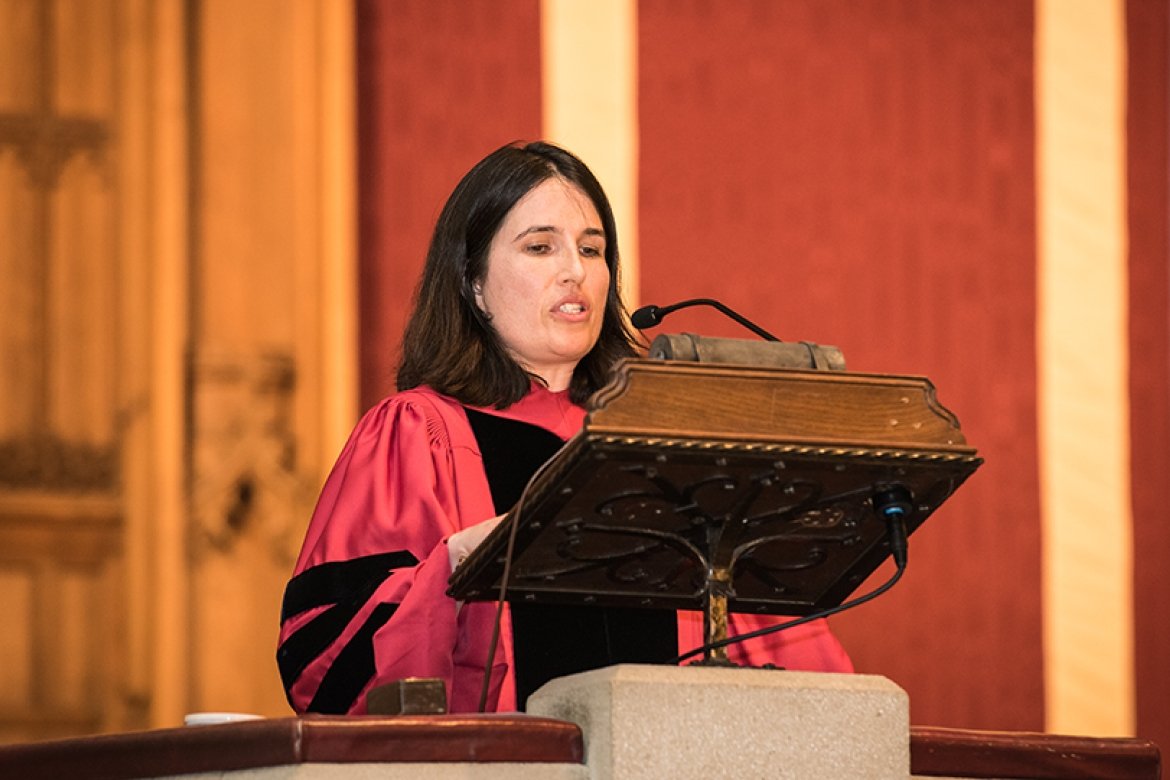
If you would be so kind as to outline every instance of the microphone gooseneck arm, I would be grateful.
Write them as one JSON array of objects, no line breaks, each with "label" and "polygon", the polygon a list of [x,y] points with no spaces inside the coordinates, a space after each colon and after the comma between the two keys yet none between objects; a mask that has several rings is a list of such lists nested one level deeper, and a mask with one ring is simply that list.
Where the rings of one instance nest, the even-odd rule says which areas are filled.
[{"label": "microphone gooseneck arm", "polygon": [[639,331],[657,326],[666,315],[678,309],[701,305],[709,306],[715,308],[741,325],[767,341],[780,342],[780,339],[718,301],[713,299],[702,298],[687,300],[666,306],[647,305],[635,310],[631,315],[631,322]]}]

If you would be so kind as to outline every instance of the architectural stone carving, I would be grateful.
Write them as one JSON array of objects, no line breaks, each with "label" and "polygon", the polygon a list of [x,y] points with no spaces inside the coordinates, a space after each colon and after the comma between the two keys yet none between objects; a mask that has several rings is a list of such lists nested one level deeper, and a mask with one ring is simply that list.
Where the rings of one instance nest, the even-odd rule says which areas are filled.
[{"label": "architectural stone carving", "polygon": [[204,352],[194,360],[192,373],[194,416],[191,498],[194,533],[192,554],[196,559],[214,552],[225,553],[244,535],[260,535],[276,562],[292,566],[304,524],[316,496],[316,479],[305,476],[298,470],[297,443],[291,412],[296,386],[296,372],[292,356],[277,352],[250,355]]}]

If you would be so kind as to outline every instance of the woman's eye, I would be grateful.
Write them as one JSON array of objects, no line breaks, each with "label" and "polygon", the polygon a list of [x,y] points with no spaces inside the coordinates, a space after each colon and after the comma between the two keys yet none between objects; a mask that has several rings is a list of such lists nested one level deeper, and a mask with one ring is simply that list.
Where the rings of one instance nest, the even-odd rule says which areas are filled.
[{"label": "woman's eye", "polygon": [[526,246],[526,251],[531,254],[542,255],[550,253],[552,250],[551,244],[541,243],[536,244],[530,244]]},{"label": "woman's eye", "polygon": [[585,245],[580,248],[580,253],[585,256],[590,257],[599,257],[603,255],[603,250],[597,246]]}]

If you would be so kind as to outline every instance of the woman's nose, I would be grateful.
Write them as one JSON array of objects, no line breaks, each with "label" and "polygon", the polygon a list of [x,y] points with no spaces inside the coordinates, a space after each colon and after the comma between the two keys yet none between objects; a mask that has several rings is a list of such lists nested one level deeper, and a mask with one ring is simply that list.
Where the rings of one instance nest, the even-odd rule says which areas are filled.
[{"label": "woman's nose", "polygon": [[564,283],[579,282],[584,278],[585,270],[585,266],[583,261],[579,254],[574,248],[563,253],[558,271],[558,280]]}]

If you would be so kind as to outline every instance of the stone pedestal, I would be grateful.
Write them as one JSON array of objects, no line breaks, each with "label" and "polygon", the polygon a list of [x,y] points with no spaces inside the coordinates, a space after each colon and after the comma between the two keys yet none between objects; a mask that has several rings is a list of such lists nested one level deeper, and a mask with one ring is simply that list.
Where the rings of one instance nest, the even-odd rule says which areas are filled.
[{"label": "stone pedestal", "polygon": [[576,722],[584,732],[586,763],[592,780],[647,778],[681,780],[718,777],[769,778],[832,778],[857,777],[905,780],[909,777],[909,705],[907,693],[884,677],[738,668],[676,667],[621,665],[552,680],[528,699],[528,714]]}]

